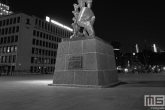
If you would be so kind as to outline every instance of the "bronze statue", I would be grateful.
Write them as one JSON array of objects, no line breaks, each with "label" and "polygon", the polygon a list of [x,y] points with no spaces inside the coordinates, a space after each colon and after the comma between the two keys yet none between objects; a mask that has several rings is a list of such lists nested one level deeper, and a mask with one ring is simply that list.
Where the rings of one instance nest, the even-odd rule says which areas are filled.
[{"label": "bronze statue", "polygon": [[[83,36],[81,35],[86,36],[93,37],[95,35],[94,31],[93,26],[95,19],[94,13],[92,12],[91,8],[92,4],[92,0],[78,0],[78,5],[76,4],[74,4],[74,11],[71,12],[74,14],[74,18],[73,19],[74,23],[72,23],[73,28],[74,32],[73,30],[73,36],[72,34],[71,38],[76,37]],[[80,28],[83,27],[84,29],[83,28],[83,33],[80,32]]]}]

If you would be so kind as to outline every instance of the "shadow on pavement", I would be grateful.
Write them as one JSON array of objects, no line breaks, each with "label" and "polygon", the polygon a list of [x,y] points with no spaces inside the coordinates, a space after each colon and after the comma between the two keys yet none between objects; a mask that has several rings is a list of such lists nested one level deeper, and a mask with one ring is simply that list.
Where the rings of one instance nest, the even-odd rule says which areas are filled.
[{"label": "shadow on pavement", "polygon": [[165,81],[134,81],[122,82],[122,80],[119,84],[114,86],[115,88],[116,86],[123,87],[165,87]]}]

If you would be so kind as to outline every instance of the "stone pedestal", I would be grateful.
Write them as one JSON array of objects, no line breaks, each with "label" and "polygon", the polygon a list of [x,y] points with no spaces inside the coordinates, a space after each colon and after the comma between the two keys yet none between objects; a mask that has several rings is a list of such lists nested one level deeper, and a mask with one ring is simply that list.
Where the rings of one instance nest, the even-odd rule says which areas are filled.
[{"label": "stone pedestal", "polygon": [[116,67],[114,54],[113,47],[100,39],[96,38],[87,38],[89,39],[83,38],[76,38],[74,39],[65,39],[60,43],[58,47],[57,56],[53,81],[53,85],[74,86],[88,86],[103,87],[116,83],[118,80],[117,72]]}]

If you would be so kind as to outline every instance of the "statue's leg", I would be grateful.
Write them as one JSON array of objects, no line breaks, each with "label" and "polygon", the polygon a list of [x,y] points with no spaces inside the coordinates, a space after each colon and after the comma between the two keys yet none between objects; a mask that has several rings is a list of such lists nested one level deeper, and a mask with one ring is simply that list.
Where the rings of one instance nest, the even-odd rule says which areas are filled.
[{"label": "statue's leg", "polygon": [[89,35],[90,36],[94,36],[95,35],[93,27],[90,22],[91,21],[88,21],[84,24],[86,24],[85,27],[85,28],[87,31]]}]

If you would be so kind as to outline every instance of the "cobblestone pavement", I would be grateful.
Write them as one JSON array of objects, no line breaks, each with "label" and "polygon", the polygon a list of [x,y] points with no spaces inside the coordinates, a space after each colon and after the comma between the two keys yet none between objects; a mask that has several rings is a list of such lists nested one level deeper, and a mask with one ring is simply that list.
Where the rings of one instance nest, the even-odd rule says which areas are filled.
[{"label": "cobblestone pavement", "polygon": [[107,88],[91,88],[69,87],[65,87],[49,86],[47,85],[52,83],[53,75],[46,75],[12,76],[0,76],[0,110],[150,110],[152,107],[144,107],[144,95],[165,95],[165,73],[153,74],[125,74],[119,73],[119,79],[122,83],[118,86]]}]

